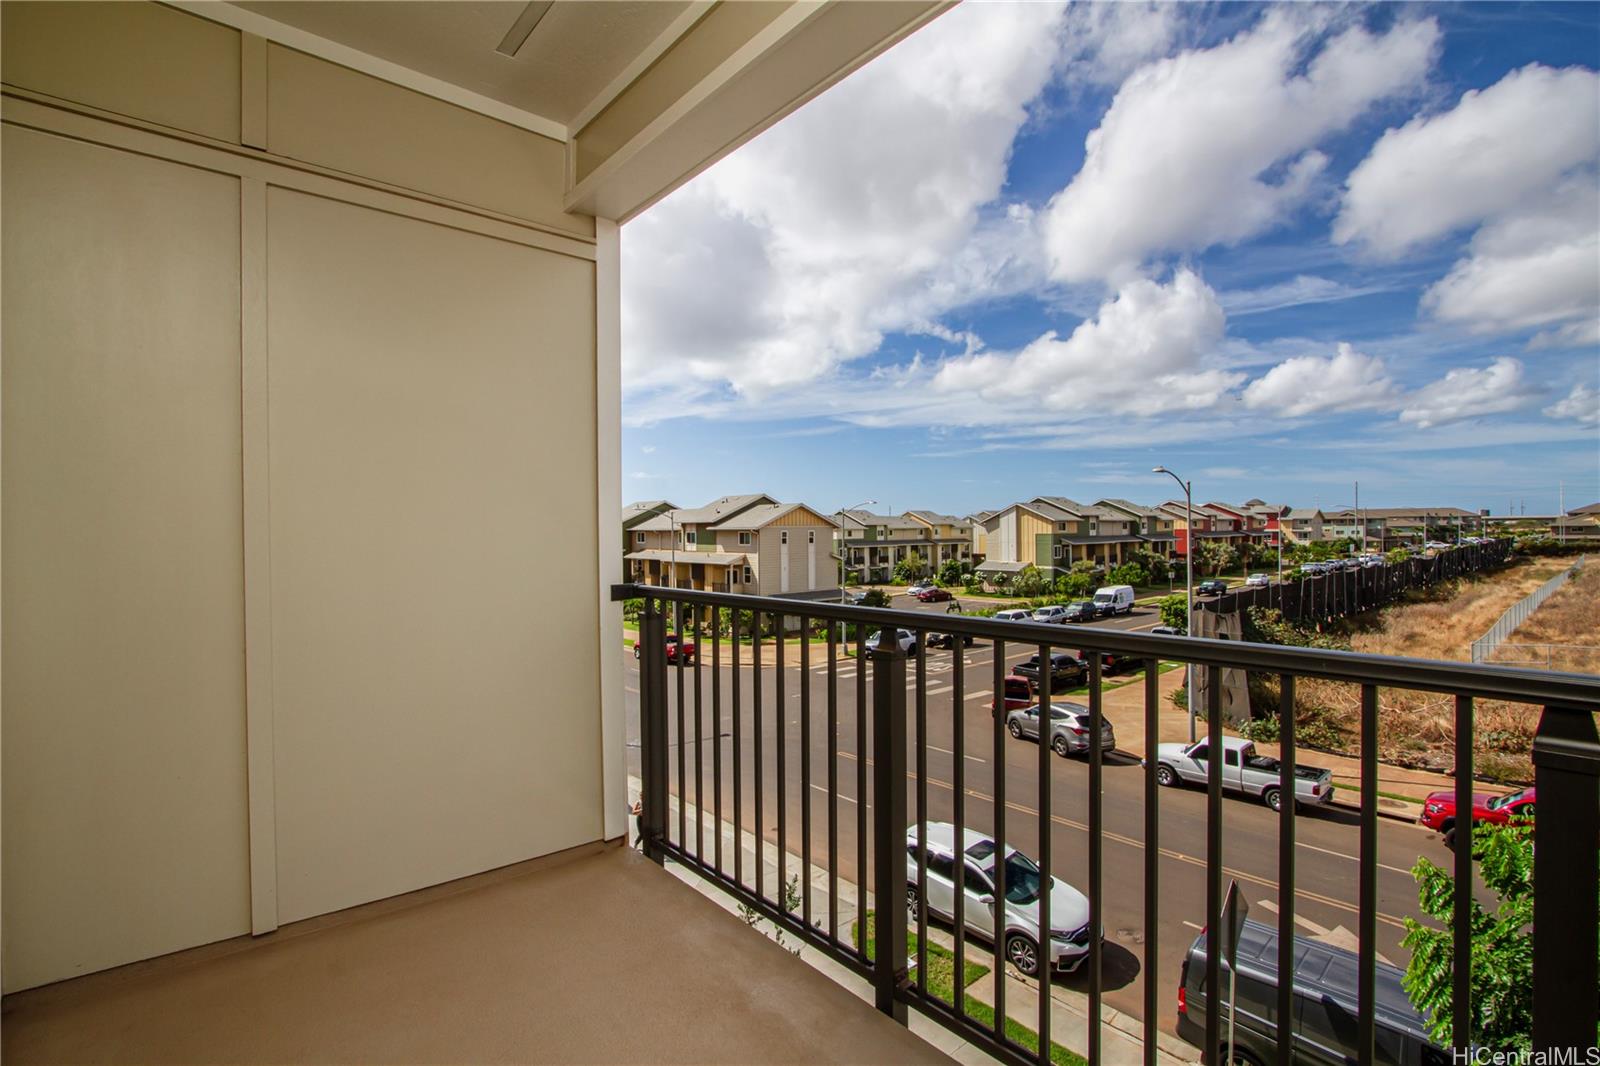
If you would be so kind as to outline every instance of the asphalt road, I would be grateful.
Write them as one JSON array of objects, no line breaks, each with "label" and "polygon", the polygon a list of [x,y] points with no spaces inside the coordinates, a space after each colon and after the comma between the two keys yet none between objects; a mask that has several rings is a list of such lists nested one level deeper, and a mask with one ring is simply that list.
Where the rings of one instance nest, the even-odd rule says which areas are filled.
[{"label": "asphalt road", "polygon": [[[958,719],[952,651],[931,649],[927,657],[927,819],[953,821],[956,813],[956,750],[962,753],[963,822],[974,829],[993,831],[996,774],[1006,790],[1006,843],[1038,856],[1038,747],[1006,736],[996,752],[989,706],[993,685],[993,648],[981,642],[963,653],[963,686]],[[785,775],[779,788],[776,736],[779,671],[770,664],[762,669],[762,828],[766,841],[779,842],[779,792],[785,797],[783,826],[788,850],[800,853],[803,804],[810,803],[812,862],[825,866],[828,853],[827,663],[819,653],[804,674],[810,697],[811,782],[801,785],[801,672],[798,646],[789,646],[782,675]],[[1105,1003],[1134,1017],[1142,1017],[1144,860],[1143,781],[1137,758],[1112,752],[1103,764]],[[1160,792],[1159,949],[1160,1027],[1172,1031],[1179,963],[1205,920],[1205,793],[1198,789],[1170,789]],[[1297,820],[1296,917],[1302,934],[1349,938],[1357,924],[1357,820],[1353,811],[1336,809],[1310,812]],[[696,755],[705,807],[713,807],[713,749],[721,744],[724,816],[733,813],[733,672],[725,662],[719,671],[700,664],[702,730],[695,744],[695,667],[682,670],[686,732],[684,784],[677,776],[678,747],[669,752],[670,788],[696,802]],[[1229,797],[1224,800],[1223,859],[1227,876],[1238,880],[1257,918],[1275,922],[1278,893],[1277,815],[1258,802]],[[1410,825],[1380,819],[1378,952],[1403,966],[1402,918],[1419,916],[1411,867],[1422,854],[1445,866],[1450,856],[1436,835]],[[1082,890],[1088,888],[1088,767],[1082,760],[1050,757],[1051,873]],[[856,880],[857,798],[856,663],[847,660],[836,667],[838,868],[841,878]],[[747,832],[754,828],[755,681],[747,651],[737,678],[743,783],[740,819]],[[638,775],[638,672],[630,656],[626,681],[630,772]],[[1099,623],[1133,629],[1158,624],[1151,610]],[[668,667],[668,720],[675,742],[678,670]],[[908,771],[916,770],[914,701],[908,697]],[[1032,648],[1007,646],[1006,662],[1013,665],[1033,653]],[[722,722],[712,722],[713,677],[721,692]],[[907,817],[916,818],[915,783],[908,774]],[[1081,972],[1058,982],[1087,991],[1087,980]],[[915,686],[915,662],[908,664],[908,681]]]}]

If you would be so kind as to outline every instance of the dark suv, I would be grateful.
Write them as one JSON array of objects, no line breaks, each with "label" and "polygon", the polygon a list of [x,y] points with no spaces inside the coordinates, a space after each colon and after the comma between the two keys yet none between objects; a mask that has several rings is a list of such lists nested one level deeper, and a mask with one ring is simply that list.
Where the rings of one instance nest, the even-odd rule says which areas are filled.
[{"label": "dark suv", "polygon": [[[1357,1059],[1358,1007],[1357,954],[1331,945],[1295,937],[1294,1012],[1292,1023],[1294,1062],[1324,1066],[1342,1066]],[[1277,930],[1271,926],[1246,919],[1238,948],[1235,1053],[1226,1051],[1226,993],[1228,966],[1222,959],[1224,1061],[1258,1064],[1275,1062],[1279,1039],[1277,1017]],[[1451,1062],[1451,1053],[1430,1042],[1421,1016],[1411,1004],[1401,984],[1403,970],[1380,962],[1376,966],[1375,1063],[1391,1066],[1445,1066]],[[1206,935],[1203,931],[1190,947],[1181,968],[1178,1000],[1177,1035],[1200,1048],[1205,1044],[1206,987]]]},{"label": "dark suv", "polygon": [[1200,595],[1219,595],[1227,592],[1229,587],[1226,581],[1214,579],[1205,581],[1196,586],[1196,593]]},{"label": "dark suv", "polygon": [[[1051,692],[1061,686],[1082,683],[1088,668],[1085,661],[1070,654],[1070,653],[1051,653],[1050,672]],[[1040,657],[1036,654],[1027,661],[1015,667],[1013,673],[1026,679],[1036,691],[1040,684]]]},{"label": "dark suv", "polygon": [[1098,606],[1091,600],[1081,600],[1072,602],[1067,605],[1064,621],[1069,623],[1092,621],[1102,616]]}]

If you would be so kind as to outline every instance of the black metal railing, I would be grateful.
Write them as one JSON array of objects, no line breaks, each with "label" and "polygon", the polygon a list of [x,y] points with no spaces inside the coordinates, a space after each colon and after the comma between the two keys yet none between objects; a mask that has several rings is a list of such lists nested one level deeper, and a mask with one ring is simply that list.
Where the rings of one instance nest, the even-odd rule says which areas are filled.
[{"label": "black metal railing", "polygon": [[[768,920],[872,982],[878,1009],[903,1021],[910,1006],[1011,1064],[1050,1063],[1052,946],[1038,943],[1036,1048],[1020,1043],[1006,1025],[1007,935],[992,936],[993,1012],[970,1010],[961,986],[969,951],[960,880],[952,917],[955,990],[948,1000],[929,988],[929,926],[925,894],[912,920],[902,894],[927,884],[930,786],[949,791],[948,810],[958,832],[967,824],[968,760],[991,765],[989,831],[998,857],[1020,836],[1007,828],[1008,812],[1036,822],[1036,858],[1043,886],[1051,885],[1054,759],[1044,737],[1051,721],[1052,684],[1038,685],[1040,735],[1034,796],[1007,795],[1006,648],[1035,651],[1046,665],[1053,650],[1072,649],[1087,660],[1087,861],[1081,888],[1088,901],[1088,1059],[1101,1060],[1104,983],[1103,926],[1107,898],[1101,848],[1106,837],[1101,728],[1104,655],[1143,665],[1143,744],[1150,755],[1158,745],[1161,663],[1192,663],[1204,672],[1210,752],[1223,747],[1222,670],[1245,670],[1278,678],[1281,704],[1280,797],[1296,795],[1296,681],[1315,678],[1359,685],[1360,792],[1357,843],[1358,1030],[1351,1056],[1362,1064],[1376,1060],[1379,689],[1409,690],[1452,696],[1456,731],[1455,802],[1462,811],[1472,806],[1474,700],[1501,700],[1543,707],[1532,751],[1542,826],[1535,854],[1534,1047],[1588,1047],[1596,1036],[1598,844],[1600,840],[1600,677],[1070,626],[1007,622],[953,615],[620,584],[612,599],[642,597],[639,701],[644,845],[655,860],[672,859],[715,883]],[[1144,1062],[1155,1064],[1159,1003],[1160,808],[1157,758],[1143,765],[1143,980]],[[1278,1018],[1293,1018],[1297,804],[1285,801],[1277,817]],[[1204,929],[1221,929],[1224,882],[1223,759],[1206,764]],[[967,639],[992,642],[993,722],[985,752],[967,751],[967,702]],[[1223,1042],[1220,936],[1207,936],[1205,950],[1204,1061],[1218,1063]],[[1453,1016],[1456,1034],[1471,1032],[1470,938],[1455,938]],[[798,744],[801,829],[798,900],[790,890],[791,746]],[[1456,884],[1472,885],[1471,847],[1455,848]],[[798,715],[792,718],[785,663],[798,654]],[[855,929],[841,929],[841,894],[854,880]],[[700,646],[692,662],[666,651],[669,632]],[[868,633],[910,632],[911,653],[887,638],[869,653]],[[1456,893],[1453,928],[1468,929],[1470,890]],[[929,742],[948,697],[949,748]],[[950,758],[950,781],[929,773],[930,749]],[[1053,932],[1048,890],[1039,895],[1038,932]],[[996,859],[993,896],[1004,910],[1006,863]],[[1295,1061],[1295,1040],[1277,1040],[1276,1063]],[[855,762],[854,787],[843,789],[841,761]],[[718,616],[729,623],[726,641],[706,627]],[[815,698],[825,704],[823,735],[816,737]],[[928,648],[932,633],[950,636],[949,650]],[[906,952],[913,928],[917,937],[914,979]],[[843,852],[842,831],[853,829],[855,855]],[[825,759],[825,780],[817,782],[813,754]],[[814,678],[812,653],[825,654],[825,668]],[[931,692],[930,666],[948,674]],[[712,783],[708,797],[704,759],[710,747]],[[710,736],[701,710],[710,688]],[[841,804],[854,806],[854,824],[841,819]],[[766,878],[769,847],[778,881]],[[826,865],[814,866],[813,835]]]}]

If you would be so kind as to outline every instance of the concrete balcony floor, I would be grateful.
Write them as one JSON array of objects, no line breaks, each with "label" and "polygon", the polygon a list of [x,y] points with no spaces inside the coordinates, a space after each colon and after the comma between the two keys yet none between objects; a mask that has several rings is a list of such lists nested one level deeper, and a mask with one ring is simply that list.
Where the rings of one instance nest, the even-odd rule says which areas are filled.
[{"label": "concrete balcony floor", "polygon": [[883,1063],[948,1062],[944,1055],[670,875],[626,848],[594,846],[287,927],[257,940],[242,938],[12,995],[4,1001],[2,1054],[8,1063],[61,1062],[594,1062]]}]

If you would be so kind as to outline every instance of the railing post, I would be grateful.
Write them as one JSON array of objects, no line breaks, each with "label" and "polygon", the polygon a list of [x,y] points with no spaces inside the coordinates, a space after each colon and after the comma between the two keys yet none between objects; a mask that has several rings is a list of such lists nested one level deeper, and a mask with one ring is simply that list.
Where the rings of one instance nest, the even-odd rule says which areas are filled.
[{"label": "railing post", "polygon": [[666,675],[665,652],[666,621],[662,601],[647,596],[641,618],[639,639],[643,649],[640,659],[641,673],[641,762],[642,843],[645,855],[660,865],[664,859],[662,848],[666,830],[668,806],[668,771],[666,725]]},{"label": "railing post", "polygon": [[1533,1050],[1592,1047],[1600,1012],[1594,991],[1600,984],[1600,969],[1597,965],[1597,895],[1600,891],[1596,852],[1600,829],[1600,742],[1592,711],[1576,708],[1548,706],[1543,710],[1532,748],[1540,827],[1534,858],[1535,909],[1533,991]]},{"label": "railing post", "polygon": [[895,636],[895,626],[882,626],[879,646],[872,656],[873,674],[873,887],[875,895],[875,946],[873,982],[876,1008],[903,1025],[907,1023],[907,1007],[898,992],[907,975],[907,911],[904,888],[906,881],[906,658]]}]

